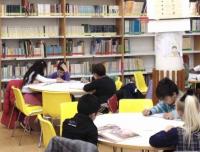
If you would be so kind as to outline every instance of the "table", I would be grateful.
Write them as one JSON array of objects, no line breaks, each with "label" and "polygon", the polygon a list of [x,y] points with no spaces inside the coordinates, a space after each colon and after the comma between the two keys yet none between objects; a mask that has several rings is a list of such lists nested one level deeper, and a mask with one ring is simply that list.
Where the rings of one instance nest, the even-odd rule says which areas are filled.
[{"label": "table", "polygon": [[182,126],[183,122],[179,120],[168,120],[155,116],[150,116],[146,117],[144,116],[140,113],[121,113],[119,114],[106,114],[97,116],[97,117],[94,122],[96,124],[97,128],[103,126],[107,124],[113,124],[117,125],[121,128],[128,129],[134,132],[139,134],[139,136],[129,138],[119,142],[114,142],[99,138],[99,143],[104,145],[121,148],[125,148],[135,150],[147,150],[156,151],[159,149],[151,147],[149,143],[149,137],[154,134],[166,128],[166,126]]},{"label": "table", "polygon": [[83,88],[85,84],[86,83],[81,83],[80,81],[76,81],[72,80],[70,81],[66,81],[63,83],[42,83],[34,84],[30,84],[28,87],[32,90],[40,92],[45,91],[52,91],[65,92],[69,92],[75,95],[81,95],[85,94],[85,90],[84,92]]}]

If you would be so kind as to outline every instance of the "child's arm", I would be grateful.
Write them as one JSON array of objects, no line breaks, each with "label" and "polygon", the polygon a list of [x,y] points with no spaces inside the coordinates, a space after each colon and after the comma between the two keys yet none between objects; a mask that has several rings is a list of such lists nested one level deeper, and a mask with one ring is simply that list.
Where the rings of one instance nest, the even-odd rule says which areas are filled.
[{"label": "child's arm", "polygon": [[161,131],[151,136],[149,140],[150,145],[157,148],[164,147],[175,147],[177,145],[178,141],[178,133],[177,128],[172,128],[169,130]]},{"label": "child's arm", "polygon": [[166,104],[162,101],[158,101],[160,102],[149,110],[152,111],[149,113],[153,114],[160,113],[164,113],[168,111],[166,110],[167,108]]},{"label": "child's arm", "polygon": [[94,82],[89,83],[84,86],[83,90],[87,92],[95,91],[96,89],[96,81],[92,81]]}]

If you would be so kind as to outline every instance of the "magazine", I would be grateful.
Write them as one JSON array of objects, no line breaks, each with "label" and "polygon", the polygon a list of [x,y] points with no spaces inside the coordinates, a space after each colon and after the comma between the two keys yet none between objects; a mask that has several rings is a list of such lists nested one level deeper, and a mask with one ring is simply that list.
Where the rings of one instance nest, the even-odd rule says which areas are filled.
[{"label": "magazine", "polygon": [[116,125],[110,124],[108,124],[104,126],[98,128],[98,133],[99,137],[103,139],[112,141],[117,142],[122,141],[122,140],[137,136],[138,136],[140,135],[132,131],[127,129],[123,129]]}]

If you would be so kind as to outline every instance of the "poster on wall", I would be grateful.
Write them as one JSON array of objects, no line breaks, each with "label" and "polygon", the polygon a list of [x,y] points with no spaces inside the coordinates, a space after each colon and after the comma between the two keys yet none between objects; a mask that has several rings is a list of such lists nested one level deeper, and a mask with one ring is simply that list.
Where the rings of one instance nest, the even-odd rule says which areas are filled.
[{"label": "poster on wall", "polygon": [[182,49],[182,32],[173,32],[169,33],[160,33],[156,34],[155,40],[156,46],[155,44],[156,62],[156,69],[162,70],[166,69],[171,70],[178,70],[183,69],[183,63],[182,54],[183,56]]},{"label": "poster on wall", "polygon": [[189,0],[147,0],[147,15],[149,18],[150,19],[157,19],[155,20],[164,19],[181,18],[189,18]]}]

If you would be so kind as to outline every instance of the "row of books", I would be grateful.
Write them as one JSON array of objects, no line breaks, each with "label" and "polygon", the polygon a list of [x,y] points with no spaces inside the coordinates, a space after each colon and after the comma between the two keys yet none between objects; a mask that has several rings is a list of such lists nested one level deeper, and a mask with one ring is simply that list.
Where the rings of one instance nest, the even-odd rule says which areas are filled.
[{"label": "row of books", "polygon": [[5,65],[3,66],[2,67],[2,72],[1,70],[2,74],[1,72],[2,76],[2,79],[12,79],[19,78],[23,78],[23,77],[28,69],[29,68],[25,65],[22,66],[18,65]]},{"label": "row of books", "polygon": [[7,26],[3,25],[2,28],[1,32],[2,30],[1,38],[24,38],[41,37],[55,37],[59,36],[59,26],[57,25],[37,25],[39,26],[30,25],[26,26],[12,25],[13,26],[9,25]]},{"label": "row of books", "polygon": [[191,22],[191,31],[194,32],[199,32],[200,30],[200,19],[192,19]]},{"label": "row of books", "polygon": [[126,16],[140,16],[146,13],[146,2],[142,1],[130,0],[126,0],[124,5],[125,15]]},{"label": "row of books", "polygon": [[[116,54],[121,53],[120,48],[121,50],[121,45],[119,44],[119,40],[117,39],[94,39],[91,41],[90,48],[90,54]],[[66,54],[69,55],[81,55],[85,54],[85,44],[84,40],[80,40],[68,39],[66,43]]]},{"label": "row of books", "polygon": [[71,75],[89,75],[90,73],[90,63],[87,61],[83,62],[73,63],[68,64],[70,65],[69,69],[70,67],[70,71]]},{"label": "row of books", "polygon": [[142,21],[138,19],[135,19],[131,20],[125,20],[125,24],[124,28],[125,34],[133,34],[146,33],[148,32],[147,27],[147,23]]},{"label": "row of books", "polygon": [[41,3],[36,4],[32,3],[28,3],[27,6],[18,5],[0,4],[0,10],[1,16],[23,16],[27,15],[34,16],[47,16],[62,15],[61,10],[61,4],[39,4]]},{"label": "row of books", "polygon": [[68,4],[67,2],[66,7],[66,14],[69,16],[119,16],[119,6],[117,5],[78,5]]},{"label": "row of books", "polygon": [[116,54],[121,53],[121,46],[118,39],[95,39],[91,41],[90,55],[91,54]]},{"label": "row of books", "polygon": [[66,54],[69,55],[83,55],[85,53],[84,49],[85,49],[84,45],[84,41],[81,40],[69,39],[66,41]]},{"label": "row of books", "polygon": [[124,70],[125,72],[132,71],[141,70],[145,70],[144,66],[144,62],[143,59],[137,58],[125,58],[124,61]]},{"label": "row of books", "polygon": [[62,55],[62,48],[58,44],[48,45],[43,41],[41,40],[37,41],[34,45],[34,42],[30,40],[19,40],[19,48],[14,48],[6,46],[6,42],[2,43],[2,57],[4,58],[8,58],[25,57],[45,57],[49,56]]},{"label": "row of books", "polygon": [[116,35],[117,32],[116,25],[93,25],[87,24],[83,24],[81,25],[76,25],[66,26],[67,31],[66,35],[80,35],[89,36],[94,35],[92,36],[100,35],[104,36],[105,35]]},{"label": "row of books", "polygon": [[116,73],[120,73],[121,71],[121,60],[119,59],[117,60],[116,60],[104,62],[104,65],[106,69],[106,72],[109,74]]}]

